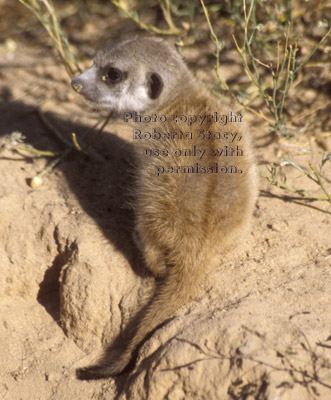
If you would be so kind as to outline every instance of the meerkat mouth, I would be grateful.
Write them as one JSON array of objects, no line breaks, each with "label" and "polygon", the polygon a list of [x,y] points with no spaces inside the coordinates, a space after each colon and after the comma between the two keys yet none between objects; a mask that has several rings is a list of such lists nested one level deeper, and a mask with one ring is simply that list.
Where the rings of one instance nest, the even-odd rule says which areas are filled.
[{"label": "meerkat mouth", "polygon": [[95,108],[100,109],[108,109],[108,110],[112,108],[112,105],[109,103],[105,101],[95,101],[90,99],[86,97],[84,97],[88,104],[89,104]]}]

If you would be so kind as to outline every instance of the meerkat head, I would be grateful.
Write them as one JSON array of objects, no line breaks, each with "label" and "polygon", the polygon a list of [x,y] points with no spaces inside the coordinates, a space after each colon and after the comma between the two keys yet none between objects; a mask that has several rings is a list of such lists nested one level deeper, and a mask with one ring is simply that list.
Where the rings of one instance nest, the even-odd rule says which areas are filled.
[{"label": "meerkat head", "polygon": [[156,108],[161,105],[165,105],[169,100],[174,98],[185,87],[180,83],[192,79],[190,73],[185,64],[176,52],[169,44],[158,38],[141,36],[136,36],[109,46],[98,53],[94,60],[92,67],[72,80],[72,86],[75,91],[82,95],[94,106],[119,112],[134,111],[141,112]]}]

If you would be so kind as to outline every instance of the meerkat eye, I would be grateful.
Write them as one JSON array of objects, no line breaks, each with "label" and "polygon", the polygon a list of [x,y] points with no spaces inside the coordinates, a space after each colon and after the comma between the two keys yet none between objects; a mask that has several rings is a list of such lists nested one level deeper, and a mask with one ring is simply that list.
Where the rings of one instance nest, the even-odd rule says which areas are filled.
[{"label": "meerkat eye", "polygon": [[121,71],[115,68],[111,67],[105,72],[106,73],[102,76],[102,80],[105,81],[107,81],[111,83],[117,83],[122,79],[122,75]]}]

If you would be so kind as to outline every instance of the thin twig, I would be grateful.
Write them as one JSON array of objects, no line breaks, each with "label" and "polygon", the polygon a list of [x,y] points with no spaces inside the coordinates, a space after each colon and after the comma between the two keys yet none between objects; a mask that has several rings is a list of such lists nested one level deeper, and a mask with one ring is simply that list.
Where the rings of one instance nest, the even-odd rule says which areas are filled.
[{"label": "thin twig", "polygon": [[314,109],[313,110],[306,113],[300,115],[296,117],[295,118],[296,121],[307,117],[308,116],[313,114],[319,111],[328,107],[331,103],[331,101],[328,102]]},{"label": "thin twig", "polygon": [[310,53],[306,57],[299,65],[295,70],[294,73],[297,74],[305,65],[310,59],[313,55],[319,48],[323,43],[327,37],[328,37],[331,32],[331,27],[329,30],[323,37],[318,44],[316,44]]},{"label": "thin twig", "polygon": [[309,163],[309,165],[315,176],[318,181],[319,184],[325,194],[328,199],[328,200],[331,204],[331,194],[329,194],[321,178],[321,176],[314,166],[313,167],[312,163]]},{"label": "thin twig", "polygon": [[115,6],[136,23],[139,27],[143,29],[157,34],[166,35],[179,35],[184,32],[178,28],[174,25],[169,29],[167,30],[160,29],[152,25],[149,25],[142,22],[137,14],[133,12],[130,12],[127,8],[127,6],[122,4],[121,1],[113,0],[112,0],[112,4]]},{"label": "thin twig", "polygon": [[72,147],[72,142],[65,138],[50,122],[40,108],[41,107],[37,107],[37,111],[38,115],[42,121],[47,127],[52,134],[63,144],[67,147]]},{"label": "thin twig", "polygon": [[79,66],[72,53],[67,39],[60,26],[52,2],[48,0],[39,0],[38,2],[34,0],[17,0],[22,4],[36,16],[46,30],[53,43],[54,47],[57,51],[66,70],[71,79],[76,73],[81,71]]},{"label": "thin twig", "polygon": [[216,60],[215,71],[217,78],[222,85],[226,90],[230,90],[226,82],[221,78],[219,74],[220,60],[220,52],[223,46],[222,45],[214,31],[214,30],[210,21],[209,14],[207,8],[205,7],[204,0],[200,0],[206,19],[209,28],[212,41],[214,42],[216,47],[215,56]]}]

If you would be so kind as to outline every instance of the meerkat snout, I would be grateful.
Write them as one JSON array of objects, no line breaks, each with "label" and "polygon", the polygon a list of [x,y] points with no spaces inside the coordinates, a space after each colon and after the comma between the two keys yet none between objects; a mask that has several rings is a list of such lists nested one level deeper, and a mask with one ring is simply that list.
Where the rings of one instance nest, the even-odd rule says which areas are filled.
[{"label": "meerkat snout", "polygon": [[71,82],[72,88],[78,93],[80,93],[83,87],[83,86],[80,82],[80,81],[79,77],[74,78]]},{"label": "meerkat snout", "polygon": [[73,89],[78,93],[84,96],[88,101],[92,102],[96,101],[94,99],[100,96],[100,95],[97,90],[97,89],[93,84],[93,83],[95,79],[95,71],[93,67],[91,67],[91,68],[84,72],[80,75],[72,79],[71,84]]}]

